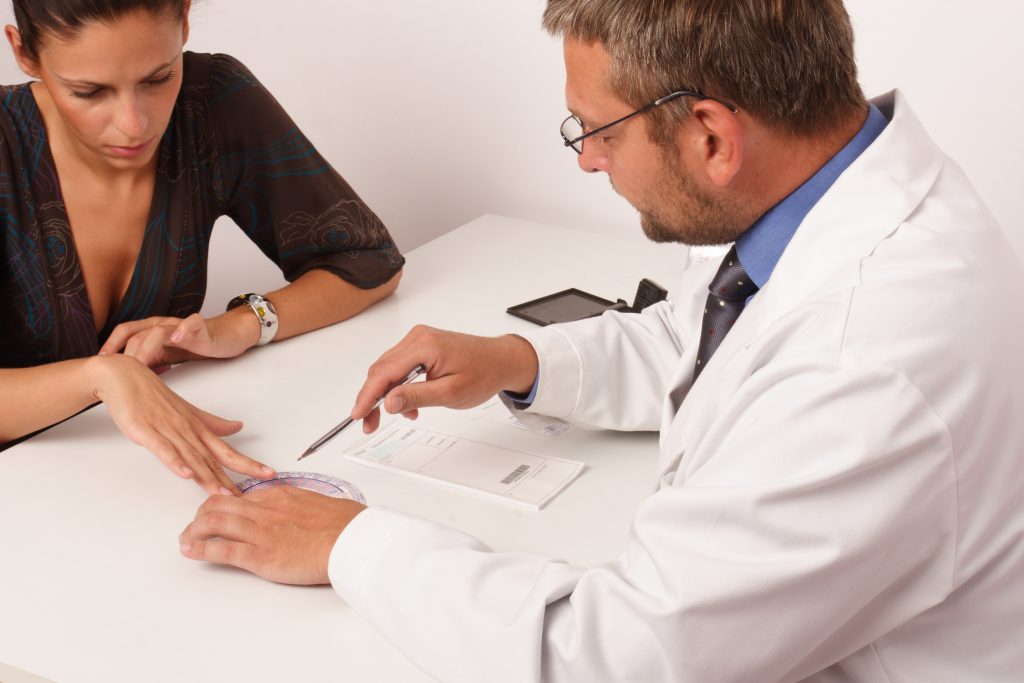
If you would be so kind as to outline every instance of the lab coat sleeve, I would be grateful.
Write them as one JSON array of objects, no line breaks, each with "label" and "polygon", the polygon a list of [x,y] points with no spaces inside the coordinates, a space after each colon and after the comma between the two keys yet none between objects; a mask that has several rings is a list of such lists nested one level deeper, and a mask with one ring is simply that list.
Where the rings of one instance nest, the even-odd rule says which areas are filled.
[{"label": "lab coat sleeve", "polygon": [[540,380],[536,397],[527,412],[562,420],[585,427],[630,431],[659,429],[663,401],[684,348],[684,341],[671,304],[663,302],[650,307],[640,314],[609,312],[597,318],[546,327],[523,335],[533,346],[538,355]]},{"label": "lab coat sleeve", "polygon": [[685,474],[670,474],[638,510],[625,553],[616,561],[588,568],[529,554],[492,552],[480,541],[455,530],[387,509],[369,508],[339,536],[331,556],[329,574],[337,592],[423,670],[445,682],[526,681],[610,681],[746,683],[799,680],[842,659],[943,600],[953,584],[957,509],[949,433],[916,389],[898,373],[854,358],[755,373],[722,413],[728,422],[705,440],[714,451],[689,454],[696,462]]}]

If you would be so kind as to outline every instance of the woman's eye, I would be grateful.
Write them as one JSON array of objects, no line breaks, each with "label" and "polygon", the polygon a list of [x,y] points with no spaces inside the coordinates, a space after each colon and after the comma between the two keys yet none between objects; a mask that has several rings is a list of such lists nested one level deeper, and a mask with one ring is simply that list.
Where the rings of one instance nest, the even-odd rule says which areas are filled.
[{"label": "woman's eye", "polygon": [[101,91],[98,89],[84,92],[71,90],[71,96],[82,99],[89,99],[94,97]]},{"label": "woman's eye", "polygon": [[174,77],[175,73],[173,71],[160,78],[155,80],[147,81],[146,84],[152,86],[158,86],[164,84],[168,82]]}]

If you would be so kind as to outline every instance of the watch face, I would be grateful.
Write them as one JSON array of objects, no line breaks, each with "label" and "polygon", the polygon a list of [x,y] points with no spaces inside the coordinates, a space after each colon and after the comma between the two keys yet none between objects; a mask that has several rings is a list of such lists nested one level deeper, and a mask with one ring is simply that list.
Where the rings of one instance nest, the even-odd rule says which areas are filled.
[{"label": "watch face", "polygon": [[249,479],[236,483],[243,495],[256,491],[281,486],[292,486],[312,491],[335,498],[346,498],[365,504],[366,500],[361,491],[354,485],[342,479],[317,473],[297,472],[282,472],[269,479]]}]

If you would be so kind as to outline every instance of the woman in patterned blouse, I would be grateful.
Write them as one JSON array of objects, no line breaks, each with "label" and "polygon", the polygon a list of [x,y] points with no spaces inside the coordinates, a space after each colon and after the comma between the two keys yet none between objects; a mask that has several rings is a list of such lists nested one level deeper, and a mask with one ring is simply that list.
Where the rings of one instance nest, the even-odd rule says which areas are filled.
[{"label": "woman in patterned blouse", "polygon": [[189,0],[13,0],[18,27],[5,27],[18,64],[35,82],[0,88],[0,417],[0,443],[16,440],[102,400],[122,433],[154,453],[172,471],[212,492],[237,491],[223,467],[251,476],[268,476],[273,471],[234,450],[220,438],[240,430],[241,423],[207,414],[171,392],[155,372],[168,365],[190,359],[235,357],[268,337],[254,308],[243,305],[206,320],[198,314],[205,294],[208,244],[214,220],[226,214],[281,268],[290,285],[265,295],[279,315],[278,340],[347,319],[395,291],[404,261],[381,222],[306,139],[275,100],[240,62],[228,56],[182,52],[188,33]]}]

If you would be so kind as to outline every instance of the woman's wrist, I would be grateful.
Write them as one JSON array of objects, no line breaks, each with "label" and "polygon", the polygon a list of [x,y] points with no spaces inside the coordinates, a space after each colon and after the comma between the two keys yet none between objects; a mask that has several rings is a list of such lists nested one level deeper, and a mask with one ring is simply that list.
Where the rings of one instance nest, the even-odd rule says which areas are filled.
[{"label": "woman's wrist", "polygon": [[99,355],[86,358],[83,365],[83,372],[85,379],[85,389],[89,397],[95,401],[104,401],[108,389],[112,380],[117,374],[130,371],[129,366],[133,364],[143,368],[147,367],[134,358],[118,353],[117,354]]},{"label": "woman's wrist", "polygon": [[211,338],[216,348],[225,353],[224,357],[237,356],[258,344],[261,330],[259,321],[255,313],[247,306],[239,306],[207,320],[207,324]]}]

